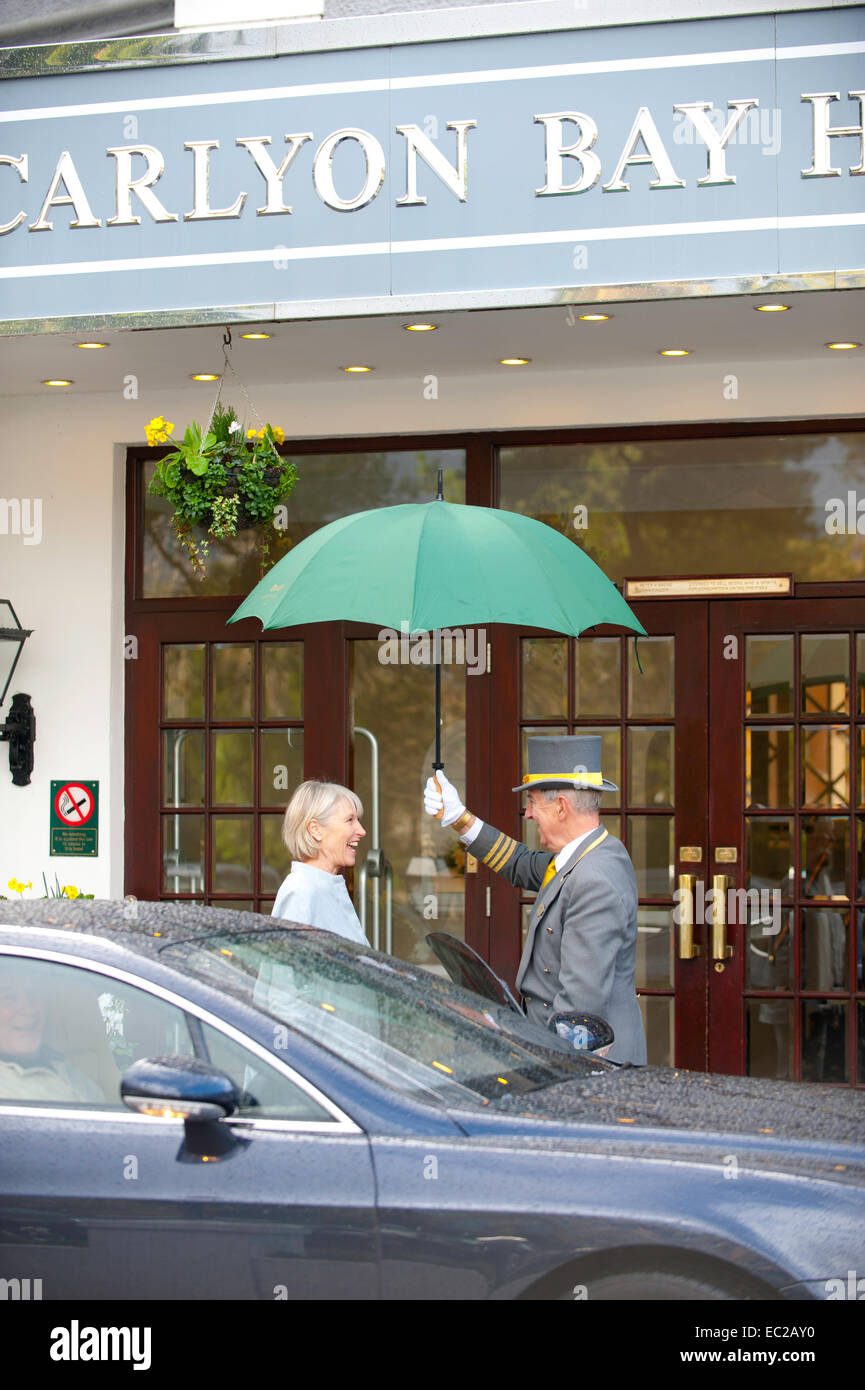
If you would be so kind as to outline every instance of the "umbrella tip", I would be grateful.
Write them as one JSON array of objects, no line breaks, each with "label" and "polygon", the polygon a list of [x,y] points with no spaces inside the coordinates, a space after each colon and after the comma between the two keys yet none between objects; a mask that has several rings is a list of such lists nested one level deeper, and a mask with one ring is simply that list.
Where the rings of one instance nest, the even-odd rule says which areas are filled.
[{"label": "umbrella tip", "polygon": [[436,500],[443,500],[443,469],[439,468],[437,471],[437,481]]}]

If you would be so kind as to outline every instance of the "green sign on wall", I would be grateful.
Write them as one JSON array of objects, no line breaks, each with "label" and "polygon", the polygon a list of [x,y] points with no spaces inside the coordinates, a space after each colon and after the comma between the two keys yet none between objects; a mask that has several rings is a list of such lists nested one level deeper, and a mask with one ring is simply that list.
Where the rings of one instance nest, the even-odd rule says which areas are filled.
[{"label": "green sign on wall", "polygon": [[50,835],[50,855],[55,856],[97,856],[98,850],[98,782],[79,779],[51,780]]}]

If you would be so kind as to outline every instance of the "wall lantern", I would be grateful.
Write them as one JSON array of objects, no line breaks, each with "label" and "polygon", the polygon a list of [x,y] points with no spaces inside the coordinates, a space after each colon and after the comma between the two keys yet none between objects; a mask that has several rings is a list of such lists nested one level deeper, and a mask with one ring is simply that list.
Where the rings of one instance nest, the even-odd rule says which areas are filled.
[{"label": "wall lantern", "polygon": [[[9,762],[13,785],[28,786],[33,768],[33,747],[36,731],[36,722],[29,695],[19,693],[12,697],[8,718],[0,727],[0,741],[9,741]],[[2,688],[0,708],[4,702],[25,641],[33,632],[22,628],[10,601],[0,599],[0,684]],[[15,626],[9,623],[10,614]]]}]

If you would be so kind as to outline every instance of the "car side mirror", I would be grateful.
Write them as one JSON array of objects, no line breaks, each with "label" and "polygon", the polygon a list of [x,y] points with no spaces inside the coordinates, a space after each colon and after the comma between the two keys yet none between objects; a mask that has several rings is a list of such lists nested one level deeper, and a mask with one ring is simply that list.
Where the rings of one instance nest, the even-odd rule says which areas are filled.
[{"label": "car side mirror", "polygon": [[128,1108],[141,1114],[165,1118],[180,1118],[188,1122],[204,1122],[220,1120],[236,1112],[240,1104],[240,1097],[234,1082],[224,1072],[192,1056],[160,1056],[137,1060],[123,1074],[120,1085],[121,1099]]},{"label": "car side mirror", "polygon": [[554,1015],[549,1024],[549,1028],[571,1045],[576,1051],[593,1052],[603,1057],[614,1042],[614,1033],[610,1024],[598,1016],[585,1014],[578,1012],[562,1012]]}]

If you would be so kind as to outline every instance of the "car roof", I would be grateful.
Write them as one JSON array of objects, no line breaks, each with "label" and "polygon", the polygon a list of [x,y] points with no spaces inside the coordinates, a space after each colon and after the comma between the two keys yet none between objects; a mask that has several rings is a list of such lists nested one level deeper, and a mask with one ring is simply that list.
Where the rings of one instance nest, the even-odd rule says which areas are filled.
[{"label": "car roof", "polygon": [[129,897],[121,900],[50,898],[46,899],[7,901],[0,910],[0,933],[4,926],[52,928],[111,941],[141,955],[154,955],[168,945],[197,936],[206,936],[218,932],[258,931],[285,928],[302,931],[305,939],[326,944],[328,939],[336,940],[334,934],[249,911],[209,907],[191,902],[148,902]]}]

